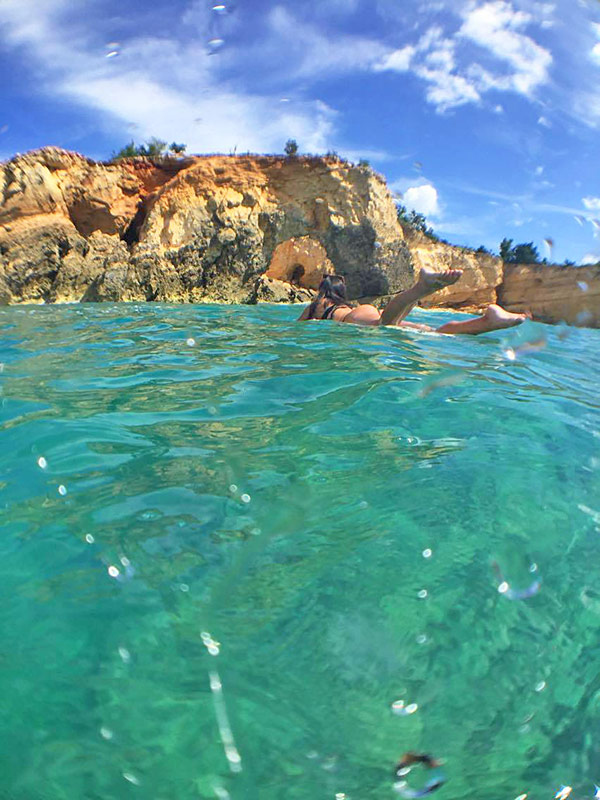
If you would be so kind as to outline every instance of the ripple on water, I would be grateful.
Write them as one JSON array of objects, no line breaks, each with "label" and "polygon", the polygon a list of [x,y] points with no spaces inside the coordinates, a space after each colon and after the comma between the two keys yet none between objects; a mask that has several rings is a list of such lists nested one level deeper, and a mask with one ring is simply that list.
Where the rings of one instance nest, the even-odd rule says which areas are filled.
[{"label": "ripple on water", "polygon": [[[446,798],[544,797],[568,789],[587,797],[580,764],[592,763],[598,610],[600,606],[590,566],[598,560],[597,511],[600,490],[597,331],[526,326],[499,336],[454,338],[294,322],[295,308],[146,305],[1,308],[0,492],[3,640],[1,689],[8,721],[2,784],[18,796],[122,796],[125,791],[180,798],[250,796],[257,785],[262,800],[317,797],[380,798],[393,791],[393,766],[404,751],[426,747],[447,762]],[[525,591],[543,576],[543,589],[520,602],[506,602],[508,590]],[[489,569],[492,560],[503,566],[500,579]]]}]

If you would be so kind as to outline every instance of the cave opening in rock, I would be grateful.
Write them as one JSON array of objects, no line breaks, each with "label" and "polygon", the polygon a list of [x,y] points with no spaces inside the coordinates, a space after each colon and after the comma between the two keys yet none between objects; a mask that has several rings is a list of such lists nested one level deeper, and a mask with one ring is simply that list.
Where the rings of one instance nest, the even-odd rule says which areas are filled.
[{"label": "cave opening in rock", "polygon": [[305,273],[305,268],[300,264],[298,263],[293,266],[290,276],[289,281],[292,285],[302,286],[301,280]]},{"label": "cave opening in rock", "polygon": [[135,215],[130,223],[120,238],[130,247],[139,242],[140,231],[146,216],[146,210],[145,205],[142,201],[139,206]]}]

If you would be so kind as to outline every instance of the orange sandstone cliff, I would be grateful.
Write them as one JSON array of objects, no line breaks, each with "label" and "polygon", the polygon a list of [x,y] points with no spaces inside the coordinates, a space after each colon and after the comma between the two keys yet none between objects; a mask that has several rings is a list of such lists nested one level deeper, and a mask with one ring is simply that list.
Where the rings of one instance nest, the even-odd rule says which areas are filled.
[{"label": "orange sandstone cliff", "polygon": [[353,296],[384,294],[409,286],[414,277],[411,258],[396,220],[395,206],[384,181],[370,171],[333,158],[233,157],[193,157],[154,164],[144,158],[104,165],[57,148],[46,148],[15,158],[1,166],[3,188],[0,209],[0,303],[130,300],[253,302],[260,300],[308,299],[325,271],[342,271]]},{"label": "orange sandstone cliff", "polygon": [[600,294],[598,268],[590,268],[584,276],[582,268],[505,266],[499,258],[432,240],[398,223],[395,205],[383,179],[367,167],[356,166],[335,157],[202,156],[156,161],[140,158],[104,164],[52,146],[18,156],[0,166],[0,304],[85,301],[284,302],[309,300],[324,272],[344,274],[352,298],[375,298],[409,287],[421,267],[464,269],[460,282],[435,295],[428,303],[447,308],[476,309],[498,300],[511,310],[529,309],[539,320],[600,326]]}]

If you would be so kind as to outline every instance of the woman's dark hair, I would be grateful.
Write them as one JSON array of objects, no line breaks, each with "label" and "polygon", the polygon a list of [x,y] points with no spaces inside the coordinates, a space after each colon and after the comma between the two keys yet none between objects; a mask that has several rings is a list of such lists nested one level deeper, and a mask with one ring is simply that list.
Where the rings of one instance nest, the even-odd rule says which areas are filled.
[{"label": "woman's dark hair", "polygon": [[308,319],[313,319],[315,311],[320,300],[326,299],[331,301],[335,304],[344,305],[348,304],[345,280],[343,276],[335,275],[326,275],[322,280],[319,286],[317,296],[310,306],[309,309]]}]

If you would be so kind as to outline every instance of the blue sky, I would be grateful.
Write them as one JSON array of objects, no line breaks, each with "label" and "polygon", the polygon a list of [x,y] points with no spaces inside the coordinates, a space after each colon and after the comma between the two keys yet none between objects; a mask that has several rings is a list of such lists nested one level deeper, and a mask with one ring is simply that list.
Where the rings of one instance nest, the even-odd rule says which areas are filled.
[{"label": "blue sky", "polygon": [[351,159],[368,158],[406,205],[425,213],[439,236],[460,244],[497,248],[502,237],[535,242],[541,254],[560,262],[567,258],[582,263],[600,260],[600,2],[596,0],[458,0],[305,0],[300,3],[239,0],[234,4],[198,0],[0,0],[0,69],[13,80],[3,82],[0,116],[0,158],[52,143],[102,159],[131,139],[141,142],[152,136],[186,143],[190,152],[281,152],[287,138],[296,138],[303,153],[335,150]]}]

